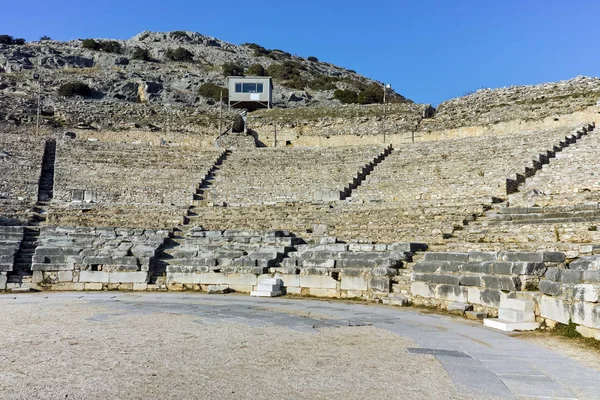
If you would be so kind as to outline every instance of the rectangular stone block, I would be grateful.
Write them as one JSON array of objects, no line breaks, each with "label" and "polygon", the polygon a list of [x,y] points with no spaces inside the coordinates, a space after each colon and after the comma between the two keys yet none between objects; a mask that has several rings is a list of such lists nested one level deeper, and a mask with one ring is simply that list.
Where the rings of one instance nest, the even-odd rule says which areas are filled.
[{"label": "rectangular stone block", "polygon": [[412,271],[417,272],[432,273],[437,271],[439,268],[441,263],[435,262],[420,262],[416,264],[415,264]]},{"label": "rectangular stone block", "polygon": [[389,293],[391,290],[391,279],[387,277],[373,277],[371,280],[370,284],[371,288],[374,292],[385,293]]},{"label": "rectangular stone block", "polygon": [[538,301],[539,308],[541,317],[546,318],[566,324],[568,324],[569,320],[572,316],[572,306],[562,300],[545,296],[541,296]]},{"label": "rectangular stone block", "polygon": [[111,272],[109,275],[109,283],[146,283],[148,279],[148,272]]},{"label": "rectangular stone block", "polygon": [[282,282],[283,286],[288,287],[300,287],[300,275],[284,274],[275,274],[275,278],[280,279]]},{"label": "rectangular stone block", "polygon": [[587,302],[596,303],[598,302],[600,294],[600,286],[596,285],[586,284],[579,284],[574,286],[574,299]]},{"label": "rectangular stone block", "polygon": [[73,280],[73,271],[59,271],[57,275],[59,281],[62,282],[72,282]]},{"label": "rectangular stone block", "polygon": [[468,261],[471,262],[492,262],[497,260],[498,256],[499,255],[495,252],[481,252],[473,251],[468,253]]},{"label": "rectangular stone block", "polygon": [[[525,300],[519,299],[507,298],[501,300],[501,308],[514,310],[518,311],[529,312],[535,312],[535,302],[531,300]],[[529,321],[515,321],[518,322],[531,322]]]},{"label": "rectangular stone block", "polygon": [[227,274],[227,285],[231,285],[252,286],[257,285],[258,282],[257,275],[251,274],[241,274]]},{"label": "rectangular stone block", "polygon": [[303,288],[310,288],[333,289],[337,289],[337,281],[330,276],[320,275],[300,275],[300,286]]},{"label": "rectangular stone block", "polygon": [[448,285],[442,284],[436,286],[435,291],[435,298],[445,300],[466,303],[468,298],[468,292],[467,288],[455,285]]},{"label": "rectangular stone block", "polygon": [[492,267],[493,271],[493,274],[498,275],[510,275],[512,274],[513,264],[512,262],[495,262]]},{"label": "rectangular stone block", "polygon": [[332,259],[311,259],[309,260],[304,260],[302,264],[303,267],[308,268],[312,267],[317,268],[335,268],[336,266],[336,260]]},{"label": "rectangular stone block", "polygon": [[573,284],[578,284],[582,282],[583,275],[583,271],[577,270],[566,269],[562,269],[560,275],[560,280],[562,283]]},{"label": "rectangular stone block", "polygon": [[463,276],[459,276],[459,285],[462,286],[482,286],[483,281],[482,280],[480,276],[472,275],[467,275]]},{"label": "rectangular stone block", "polygon": [[410,291],[413,296],[418,296],[426,298],[433,298],[434,296],[434,292],[430,284],[423,282],[412,282],[410,287]]},{"label": "rectangular stone block", "polygon": [[341,276],[341,290],[366,291],[368,288],[367,278],[363,277],[359,277]]},{"label": "rectangular stone block", "polygon": [[504,251],[499,253],[498,254],[498,260],[500,261],[515,262],[513,261],[526,262],[544,262],[544,253],[538,252],[508,252]]},{"label": "rectangular stone block", "polygon": [[103,288],[103,284],[101,283],[85,283],[84,286],[84,290],[95,291],[101,291]]},{"label": "rectangular stone block", "polygon": [[502,290],[507,291],[517,291],[521,289],[521,280],[517,277],[512,277],[504,276],[506,277],[496,276],[492,276],[488,275],[486,276],[482,276],[483,281],[486,288]]},{"label": "rectangular stone block", "polygon": [[201,274],[195,273],[167,272],[166,276],[169,283],[188,284],[201,284]]},{"label": "rectangular stone block", "polygon": [[560,277],[561,271],[564,269],[560,268],[554,267],[549,267],[544,275],[546,279],[552,281],[556,282],[560,281]]},{"label": "rectangular stone block", "polygon": [[469,262],[462,265],[462,272],[469,272],[479,274],[492,274],[493,262]]},{"label": "rectangular stone block", "polygon": [[562,294],[562,284],[558,282],[555,282],[547,280],[541,280],[539,284],[539,290],[543,293],[547,295],[556,296],[558,296]]},{"label": "rectangular stone block", "polygon": [[424,260],[427,261],[448,261],[467,262],[469,253],[464,253],[442,252],[430,252],[425,253]]},{"label": "rectangular stone block", "polygon": [[430,274],[429,277],[429,282],[436,284],[458,285],[459,285],[460,280],[459,276],[448,275],[438,274]]},{"label": "rectangular stone block", "polygon": [[227,278],[226,274],[213,272],[214,273],[205,273],[199,274],[200,276],[200,283],[204,285],[208,285],[212,284],[219,285],[226,285],[227,283]]},{"label": "rectangular stone block", "polygon": [[59,264],[35,263],[32,263],[32,271],[56,271],[69,270],[73,270],[73,265]]},{"label": "rectangular stone block", "polygon": [[506,295],[499,290],[489,289],[484,289],[477,287],[468,287],[468,294],[467,298],[469,303],[482,305],[486,307],[499,308],[502,300],[506,298]]},{"label": "rectangular stone block", "polygon": [[101,271],[80,271],[79,278],[79,282],[102,283],[109,283],[109,273]]},{"label": "rectangular stone block", "polygon": [[592,303],[582,302],[578,302],[573,305],[573,313],[572,320],[574,323],[582,325],[590,328],[599,329],[600,327],[600,305]]},{"label": "rectangular stone block", "polygon": [[307,288],[308,294],[317,297],[329,297],[334,298],[339,297],[339,294],[336,289],[330,289],[320,288],[310,287],[312,288]]}]

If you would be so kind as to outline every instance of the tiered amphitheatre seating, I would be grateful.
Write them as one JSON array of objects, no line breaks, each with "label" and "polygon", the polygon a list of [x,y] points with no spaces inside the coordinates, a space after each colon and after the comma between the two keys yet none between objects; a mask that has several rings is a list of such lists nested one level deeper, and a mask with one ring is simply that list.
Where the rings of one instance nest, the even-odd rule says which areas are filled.
[{"label": "tiered amphitheatre seating", "polygon": [[40,176],[45,139],[28,133],[14,133],[0,132],[0,225],[26,225],[32,216],[32,208],[37,201],[38,193],[38,184]]},{"label": "tiered amphitheatre seating", "polygon": [[565,130],[551,130],[552,131],[525,132],[515,135],[464,138],[434,142],[422,142],[395,149],[366,179],[352,194],[348,205],[342,208],[339,219],[332,234],[344,238],[359,234],[372,240],[389,241],[402,241],[411,240],[422,241],[432,245],[446,243],[459,233],[465,224],[484,213],[495,202],[507,197],[507,179],[513,179],[517,173],[524,173],[525,169],[532,167],[532,163],[565,138]]},{"label": "tiered amphitheatre seating", "polygon": [[524,248],[536,250],[555,250],[573,252],[579,252],[581,245],[600,244],[600,232],[597,227],[600,223],[600,167],[597,156],[600,145],[600,134],[593,130],[563,151],[556,153],[556,157],[535,174],[520,185],[519,192],[509,195],[509,207],[504,207],[489,213],[486,218],[472,225],[467,235],[468,240],[479,242],[491,249],[506,248]]},{"label": "tiered amphitheatre seating", "polygon": [[233,152],[227,159],[216,175],[216,180],[206,198],[217,205],[224,204],[231,206],[243,206],[257,204],[270,204],[282,202],[309,202],[320,200],[318,192],[331,191],[339,197],[374,159],[382,155],[385,150],[385,146],[350,146],[346,147],[320,148],[272,148]]},{"label": "tiered amphitheatre seating", "polygon": [[191,203],[195,190],[221,154],[221,151],[202,151],[186,147],[153,146],[130,143],[116,143],[64,140],[57,145],[54,197],[49,218],[50,223],[58,224],[88,226],[117,226],[150,228],[167,227],[181,223],[186,209]]},{"label": "tiered amphitheatre seating", "polygon": [[582,204],[591,202],[598,203],[600,199],[600,165],[598,161],[600,152],[600,128],[589,133],[567,149],[556,154],[556,158],[527,180],[519,188],[519,192],[511,195],[509,199],[511,207],[531,207],[535,206],[546,207]]}]

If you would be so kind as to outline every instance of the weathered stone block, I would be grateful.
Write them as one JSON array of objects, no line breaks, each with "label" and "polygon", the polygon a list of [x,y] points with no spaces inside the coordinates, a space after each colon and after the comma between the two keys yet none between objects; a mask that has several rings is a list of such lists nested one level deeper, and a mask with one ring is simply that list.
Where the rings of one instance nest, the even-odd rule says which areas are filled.
[{"label": "weathered stone block", "polygon": [[418,296],[426,298],[433,298],[434,296],[434,292],[430,284],[423,282],[412,282],[410,287],[410,291],[413,296]]},{"label": "weathered stone block", "polygon": [[227,285],[233,285],[252,286],[258,284],[258,280],[257,275],[251,274],[243,274],[237,273],[239,274],[231,274],[227,275]]},{"label": "weathered stone block", "polygon": [[458,302],[466,303],[468,298],[468,292],[467,288],[455,285],[450,285],[440,284],[435,289],[435,298],[440,299]]},{"label": "weathered stone block", "polygon": [[79,282],[102,283],[109,283],[109,273],[101,271],[80,271],[79,276]]},{"label": "weathered stone block", "polygon": [[391,290],[391,282],[390,278],[384,277],[374,277],[371,279],[370,286],[371,284],[371,289],[376,292],[380,292],[389,293]]},{"label": "weathered stone block", "polygon": [[109,283],[146,283],[148,279],[148,272],[111,272],[109,275]]},{"label": "weathered stone block", "polygon": [[366,291],[368,288],[367,278],[363,277],[353,277],[342,275],[341,280],[341,284],[340,288],[343,290],[362,291]]},{"label": "weathered stone block", "polygon": [[469,272],[479,274],[491,274],[494,263],[490,262],[469,262],[462,265],[462,272]]},{"label": "weathered stone block", "polygon": [[436,274],[430,274],[429,277],[429,282],[436,284],[458,285],[459,285],[460,280],[459,276],[450,275]]},{"label": "weathered stone block", "polygon": [[318,275],[300,275],[300,286],[303,288],[311,288],[332,289],[336,289],[337,285],[337,281],[330,276]]},{"label": "weathered stone block", "polygon": [[539,284],[539,289],[542,293],[553,296],[557,296],[561,295],[562,291],[562,284],[558,282],[555,282],[547,280],[541,280]]},{"label": "weathered stone block", "polygon": [[223,285],[227,284],[227,276],[222,273],[212,272],[210,273],[205,273],[199,274],[200,276],[200,283],[204,285],[214,284],[217,285],[223,284]]},{"label": "weathered stone block", "polygon": [[512,262],[497,262],[493,263],[493,274],[500,275],[510,275],[512,274],[513,264]]},{"label": "weathered stone block", "polygon": [[600,291],[600,286],[596,285],[586,284],[579,284],[574,286],[574,299],[581,301],[596,303],[599,301]]},{"label": "weathered stone block", "polygon": [[471,262],[478,262],[476,263],[485,262],[492,262],[497,260],[498,256],[499,255],[495,252],[480,252],[474,251],[468,253],[468,261]]},{"label": "weathered stone block", "polygon": [[538,303],[540,314],[543,318],[546,318],[566,324],[568,323],[572,316],[572,306],[562,300],[545,296],[543,296],[539,299]]},{"label": "weathered stone block", "polygon": [[484,289],[477,287],[468,287],[468,303],[479,304],[488,307],[495,308],[499,308],[501,301],[507,296],[499,290],[491,289]]},{"label": "weathered stone block", "polygon": [[517,277],[512,277],[488,276],[490,275],[482,277],[484,284],[486,288],[502,290],[507,291],[517,291],[521,289],[521,280]]},{"label": "weathered stone block", "polygon": [[464,253],[442,252],[433,252],[429,253],[425,253],[424,261],[446,261],[467,262],[468,260],[468,253]]},{"label": "weathered stone block", "polygon": [[103,283],[85,283],[84,286],[84,290],[93,291],[101,291],[103,288]]},{"label": "weathered stone block", "polygon": [[466,275],[464,276],[460,276],[459,279],[459,285],[464,286],[482,286],[482,280],[480,276],[472,275]]},{"label": "weathered stone block", "polygon": [[560,281],[564,283],[571,284],[577,284],[581,283],[583,276],[583,271],[580,270],[564,269],[561,272],[560,277]]},{"label": "weathered stone block", "polygon": [[577,324],[583,325],[590,328],[599,329],[600,327],[600,305],[592,303],[578,302],[573,305],[573,310],[572,321]]},{"label": "weathered stone block", "polygon": [[412,271],[417,272],[432,273],[437,271],[439,268],[441,263],[431,262],[420,262],[416,264],[415,264]]},{"label": "weathered stone block", "polygon": [[167,272],[167,280],[169,283],[180,284],[201,284],[201,274],[193,273],[169,272]]},{"label": "weathered stone block", "polygon": [[57,274],[59,282],[72,282],[73,280],[73,271],[58,271],[58,274]]}]

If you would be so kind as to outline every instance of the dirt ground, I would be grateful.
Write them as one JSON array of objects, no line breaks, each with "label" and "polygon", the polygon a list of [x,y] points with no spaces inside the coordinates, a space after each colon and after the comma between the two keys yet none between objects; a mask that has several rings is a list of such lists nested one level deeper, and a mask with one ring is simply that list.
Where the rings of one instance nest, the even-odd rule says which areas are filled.
[{"label": "dirt ground", "polygon": [[166,312],[160,309],[153,312],[136,312],[134,303],[131,310],[116,309],[82,299],[45,298],[41,295],[36,301],[0,301],[0,335],[3,339],[0,348],[0,398],[5,399],[245,399],[285,398],[290,399],[355,399],[376,398],[399,399],[464,399],[469,397],[457,390],[443,367],[433,356],[408,354],[406,348],[415,345],[407,339],[375,327],[363,326],[317,329],[311,332],[299,332],[280,326],[248,326],[232,321],[218,323],[190,313]]}]

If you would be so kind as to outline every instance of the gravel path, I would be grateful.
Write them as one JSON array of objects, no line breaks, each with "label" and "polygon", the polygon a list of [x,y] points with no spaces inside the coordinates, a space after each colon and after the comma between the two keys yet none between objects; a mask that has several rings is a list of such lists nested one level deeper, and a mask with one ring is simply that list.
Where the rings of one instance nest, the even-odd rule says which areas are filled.
[{"label": "gravel path", "polygon": [[432,356],[409,354],[405,348],[416,345],[407,339],[373,326],[329,327],[300,331],[281,326],[250,326],[234,321],[217,321],[186,309],[178,312],[180,302],[173,302],[174,308],[149,310],[137,303],[120,302],[116,309],[108,293],[105,300],[96,301],[76,296],[64,297],[54,294],[0,296],[0,337],[4,338],[0,351],[0,399],[151,399],[224,399],[264,399],[276,397],[291,399],[358,399],[382,397],[392,399],[463,399],[468,397],[457,391],[442,365]]}]

